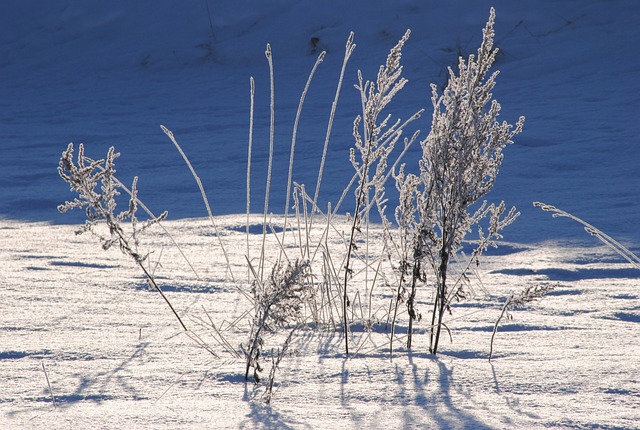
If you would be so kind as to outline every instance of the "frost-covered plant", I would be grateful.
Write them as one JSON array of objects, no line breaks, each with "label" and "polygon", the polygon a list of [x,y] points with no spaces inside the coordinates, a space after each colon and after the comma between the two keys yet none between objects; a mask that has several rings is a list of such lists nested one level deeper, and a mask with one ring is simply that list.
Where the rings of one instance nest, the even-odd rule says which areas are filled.
[{"label": "frost-covered plant", "polygon": [[[480,201],[494,185],[503,157],[502,150],[522,129],[524,118],[520,117],[515,126],[497,120],[501,107],[491,94],[498,72],[489,73],[498,51],[493,46],[495,12],[492,7],[489,19],[483,32],[483,40],[476,57],[471,54],[467,61],[460,57],[458,74],[449,68],[449,80],[443,94],[439,95],[436,85],[432,85],[432,101],[434,109],[430,134],[421,142],[423,155],[420,161],[420,175],[400,175],[398,185],[403,199],[414,198],[417,218],[414,224],[409,224],[414,236],[414,267],[424,259],[432,268],[436,288],[431,325],[430,352],[436,354],[445,312],[450,310],[450,304],[465,297],[465,287],[468,283],[467,271],[488,246],[495,246],[494,240],[501,237],[499,232],[514,221],[519,214],[513,208],[506,213],[504,202],[496,205]],[[453,280],[449,279],[451,261],[460,253],[462,243],[467,233],[477,224],[479,233],[479,242],[457,276]],[[479,225],[488,218],[488,227],[485,233]],[[421,274],[416,269],[414,279]]]},{"label": "frost-covered plant", "polygon": [[587,233],[595,237],[608,247],[617,253],[635,267],[640,270],[640,258],[630,250],[613,238],[580,218],[551,205],[539,202],[534,202],[533,205],[540,208],[544,211],[551,212],[553,218],[563,217],[571,219],[581,224]]},{"label": "frost-covered plant", "polygon": [[494,325],[490,347],[489,361],[492,359],[494,340],[498,326],[503,318],[514,319],[511,313],[514,309],[522,307],[528,303],[541,299],[546,293],[554,289],[553,286],[548,285],[546,286],[531,286],[527,287],[522,291],[518,293],[512,293],[506,300],[499,317]]},{"label": "frost-covered plant", "polygon": [[398,270],[400,274],[392,323],[391,343],[391,352],[393,352],[393,342],[398,309],[401,302],[405,301],[409,318],[407,342],[407,348],[411,348],[412,342],[413,322],[421,320],[421,315],[416,308],[415,301],[418,282],[426,282],[426,274],[422,267],[423,253],[421,244],[425,241],[420,237],[421,231],[415,216],[417,211],[417,191],[420,184],[420,178],[415,175],[405,175],[404,164],[396,176],[396,186],[400,192],[400,198],[399,203],[395,210],[395,216],[399,231],[399,247],[400,261]]},{"label": "frost-covered plant", "polygon": [[[140,253],[138,248],[141,234],[147,229],[163,220],[167,217],[167,212],[140,223],[136,216],[138,204],[137,193],[137,177],[135,177],[129,191],[130,195],[127,209],[116,214],[117,198],[124,187],[116,177],[115,160],[119,155],[113,147],[109,148],[106,159],[95,160],[85,156],[83,144],[78,145],[77,161],[74,162],[74,148],[72,142],[63,153],[59,162],[58,172],[61,178],[70,185],[70,190],[78,195],[73,201],[68,201],[58,207],[61,214],[73,209],[85,209],[87,218],[84,224],[75,234],[88,232],[98,237],[104,251],[116,245],[122,253],[131,257],[142,271],[150,285],[159,292],[185,331],[187,330],[182,320],[156,282],[152,274],[145,265],[148,255]],[[96,229],[99,223],[105,223],[109,233],[106,237]],[[130,227],[126,233],[123,222],[130,220]]]},{"label": "frost-covered plant", "polygon": [[354,86],[360,92],[362,113],[355,118],[353,126],[354,146],[350,151],[350,161],[356,172],[357,181],[355,205],[352,219],[344,272],[342,305],[345,342],[345,353],[349,354],[347,307],[351,306],[348,291],[348,283],[353,274],[352,262],[353,254],[357,250],[356,239],[373,203],[382,208],[381,200],[384,196],[389,156],[403,132],[404,127],[411,121],[419,117],[421,111],[404,123],[399,119],[391,123],[391,114],[381,118],[382,112],[393,98],[407,84],[407,79],[401,76],[403,68],[400,64],[402,48],[411,34],[408,29],[405,34],[391,50],[384,65],[380,66],[376,82],[363,81],[362,73],[358,71],[358,83]]},{"label": "frost-covered plant", "polygon": [[248,380],[250,369],[253,368],[254,382],[258,383],[260,379],[259,374],[263,369],[260,363],[266,334],[273,334],[279,329],[293,326],[292,331],[296,329],[302,322],[302,312],[305,304],[311,299],[312,289],[306,279],[309,273],[309,261],[296,261],[287,265],[279,263],[274,266],[266,283],[260,282],[258,274],[254,272],[255,279],[252,285],[252,292],[255,308],[248,344],[242,347],[246,359],[245,380]]}]

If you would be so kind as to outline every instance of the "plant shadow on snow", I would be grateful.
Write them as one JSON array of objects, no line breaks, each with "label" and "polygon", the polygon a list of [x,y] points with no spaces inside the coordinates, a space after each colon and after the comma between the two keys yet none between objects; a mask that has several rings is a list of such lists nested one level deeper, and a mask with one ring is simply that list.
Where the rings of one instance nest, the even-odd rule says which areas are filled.
[{"label": "plant shadow on snow", "polygon": [[30,353],[22,351],[3,351],[5,352],[0,352],[0,360],[18,360],[30,356]]},{"label": "plant shadow on snow", "polygon": [[[250,406],[250,411],[246,416],[246,420],[239,426],[242,428],[269,429],[293,429],[298,427],[301,423],[290,420],[288,423],[283,416],[283,415],[273,409],[271,405],[260,401],[254,400],[261,396],[257,393],[262,389],[257,385],[246,383],[244,391],[243,400],[247,402]],[[248,389],[251,384],[253,389]],[[242,376],[242,382],[245,382]]]},{"label": "plant shadow on snow", "polygon": [[[0,352],[0,360],[18,360],[27,358],[33,360],[46,360],[44,359],[67,361],[91,361],[97,359],[94,355],[75,352],[60,351],[56,352],[48,349],[36,351],[29,351],[9,350]],[[37,330],[41,332],[45,330]]]},{"label": "plant shadow on snow", "polygon": [[[214,286],[205,286],[183,285],[166,285],[162,284],[161,288],[163,292],[180,293],[203,293],[208,294],[219,293],[223,291],[220,287]],[[146,283],[135,284],[135,289],[138,291],[142,291],[152,293],[156,293],[156,290],[154,289]],[[158,276],[157,279],[161,280],[163,278]]]},{"label": "plant shadow on snow", "polygon": [[[549,326],[535,325],[516,323],[504,323],[499,326],[498,332],[512,332],[545,331],[577,330],[573,327],[567,326]],[[494,331],[494,326],[490,325],[482,326],[466,328],[465,331],[478,332],[485,332],[490,333]],[[460,355],[456,352],[446,352],[443,354],[454,356],[458,358],[488,358],[488,354],[482,357],[478,356],[474,357],[464,355],[468,352],[464,352]]]},{"label": "plant shadow on snow", "polygon": [[[533,413],[526,411],[520,406],[520,402],[518,398],[503,391],[500,385],[499,379],[498,375],[496,371],[496,367],[493,362],[490,362],[494,388],[494,392],[498,395],[502,397],[509,408],[515,412],[520,415],[524,415],[532,419],[539,419],[540,417]],[[511,420],[508,420],[507,423],[511,424]]]},{"label": "plant shadow on snow", "polygon": [[569,270],[565,269],[553,268],[535,270],[524,268],[516,269],[503,269],[491,271],[490,274],[499,274],[519,276],[543,276],[552,281],[574,281],[592,279],[636,279],[638,274],[637,268],[614,268],[600,269],[602,268]]},{"label": "plant shadow on snow", "polygon": [[[264,230],[262,224],[252,224],[248,226],[248,230],[249,234],[257,235],[262,234]],[[226,229],[233,231],[243,233],[247,233],[247,226],[242,225],[244,226],[229,227]],[[273,225],[268,228],[270,232],[272,228],[274,233],[280,233],[284,230],[281,226]],[[291,229],[289,228],[286,230],[291,231]]]},{"label": "plant shadow on snow", "polygon": [[440,353],[444,356],[452,357],[458,359],[470,360],[471,359],[479,359],[486,360],[489,358],[488,354],[484,351],[466,349],[464,350],[454,350],[444,351]]},{"label": "plant shadow on snow", "polygon": [[[405,406],[399,416],[399,428],[419,428],[428,416],[430,422],[438,424],[433,428],[463,428],[486,429],[493,428],[481,420],[480,416],[465,408],[465,399],[472,397],[459,384],[454,371],[457,360],[477,359],[487,360],[487,353],[480,351],[444,351],[438,356],[425,352],[418,352],[401,348],[397,349],[391,362],[389,352],[369,352],[346,357],[341,353],[321,353],[332,350],[321,345],[340,343],[341,334],[336,332],[320,334],[315,330],[305,330],[299,333],[301,343],[295,343],[298,351],[308,351],[310,345],[321,344],[310,349],[319,353],[319,359],[327,372],[314,374],[315,384],[331,378],[336,385],[335,395],[344,413],[343,422],[346,428],[366,428],[375,422],[375,409],[365,416],[362,408],[364,404],[380,405],[400,403]],[[280,401],[273,406],[260,401],[264,386],[245,382],[243,375],[234,371],[216,375],[217,380],[236,385],[244,384],[243,399],[250,409],[240,427],[261,428],[304,428],[304,423],[296,422],[296,417],[279,409]],[[285,384],[305,384],[295,379],[285,381]],[[384,380],[386,389],[374,388]],[[381,324],[375,326],[379,333],[383,328]],[[296,373],[296,378],[305,378]]]},{"label": "plant shadow on snow", "polygon": [[640,323],[640,312],[638,313],[626,312],[617,312],[612,315],[603,317],[603,318],[613,320],[618,320],[624,322]]},{"label": "plant shadow on snow", "polygon": [[[135,348],[131,354],[119,363],[114,366],[109,366],[109,370],[99,371],[93,374],[88,374],[76,375],[78,382],[75,390],[71,393],[61,393],[54,390],[56,401],[61,407],[69,407],[78,402],[88,401],[99,403],[116,398],[120,399],[145,400],[148,398],[141,395],[132,380],[130,372],[130,367],[144,355],[147,347],[149,346],[149,342],[141,342]],[[121,391],[117,396],[108,393],[114,393],[114,391]]]},{"label": "plant shadow on snow", "polygon": [[42,360],[49,357],[53,356],[54,354],[51,350],[45,349],[46,350],[34,351],[23,351],[11,350],[0,352],[0,360],[17,360],[25,358],[30,358],[36,360]]},{"label": "plant shadow on snow", "polygon": [[251,412],[247,414],[247,418],[241,426],[241,428],[270,429],[293,429],[301,423],[291,422],[288,423],[280,413],[274,410],[270,405],[254,401],[250,403]]},{"label": "plant shadow on snow", "polygon": [[[491,428],[461,406],[456,404],[452,392],[455,388],[453,366],[449,365],[437,357],[431,354],[408,351],[407,355],[409,367],[395,366],[395,380],[401,390],[400,396],[404,399],[414,399],[415,404],[420,407],[422,411],[432,416],[433,420],[438,424],[437,428],[459,427],[479,429],[487,429]],[[410,409],[405,408],[403,428],[411,428],[419,424],[411,414]],[[435,372],[432,366],[425,367],[421,362],[425,359],[429,360],[436,365],[437,370]],[[451,353],[443,355],[453,356]]]},{"label": "plant shadow on snow", "polygon": [[[216,380],[223,382],[227,382],[233,384],[246,384],[247,382],[239,370],[238,372],[227,373],[221,374],[216,375]],[[246,391],[245,394],[246,396]]]},{"label": "plant shadow on snow", "polygon": [[[149,399],[147,397],[141,396],[133,383],[129,367],[132,363],[140,358],[144,353],[148,343],[144,342],[136,346],[132,353],[122,361],[114,366],[108,366],[109,370],[96,372],[92,374],[86,373],[68,375],[77,381],[73,390],[73,384],[65,384],[53,383],[53,390],[56,408],[61,409],[66,409],[83,402],[88,402],[99,404],[109,401],[127,399],[136,401]],[[96,358],[90,355],[79,355],[75,353],[56,352],[49,350],[43,350],[34,352],[8,351],[0,353],[0,360],[16,360],[27,359],[40,361],[46,358],[53,361],[86,360],[92,360]],[[22,400],[43,406],[31,406],[25,409],[17,409],[9,411],[4,411],[4,415],[9,418],[14,418],[20,415],[32,413],[36,411],[46,412],[51,410],[52,397],[47,389],[43,388],[42,393],[36,396],[26,397]],[[71,392],[64,390],[65,387],[71,387],[73,391]]]},{"label": "plant shadow on snow", "polygon": [[87,268],[98,269],[112,269],[120,266],[114,265],[103,264],[91,263],[80,262],[74,261],[52,261],[48,263],[52,266],[75,267]]},{"label": "plant shadow on snow", "polygon": [[568,296],[579,295],[583,294],[584,291],[579,289],[574,289],[566,288],[560,289],[560,287],[557,288],[557,289],[550,291],[546,293],[546,296]]},{"label": "plant shadow on snow", "polygon": [[[104,394],[99,394],[91,395],[93,394],[81,395],[72,394],[70,395],[56,395],[55,398],[57,407],[61,407],[70,406],[76,403],[81,402],[87,402],[100,403],[111,400],[113,400],[117,397],[113,396]],[[45,396],[42,396],[30,399],[31,401],[38,402],[51,403],[52,400],[51,397]]]}]

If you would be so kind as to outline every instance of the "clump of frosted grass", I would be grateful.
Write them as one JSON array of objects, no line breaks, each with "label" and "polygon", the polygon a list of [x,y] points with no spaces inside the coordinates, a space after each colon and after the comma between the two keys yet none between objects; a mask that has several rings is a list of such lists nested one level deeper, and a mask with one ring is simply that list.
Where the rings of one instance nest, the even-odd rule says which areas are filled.
[{"label": "clump of frosted grass", "polygon": [[[266,282],[262,282],[258,273],[254,270],[254,280],[251,291],[255,308],[248,343],[242,347],[246,357],[245,380],[249,379],[250,370],[253,369],[253,379],[255,383],[260,382],[260,373],[263,369],[260,363],[262,358],[266,335],[275,333],[280,329],[289,327],[292,332],[303,322],[302,311],[305,305],[312,297],[312,289],[307,281],[309,274],[309,263],[305,261],[296,261],[287,265],[275,264]],[[288,347],[289,339],[280,351],[284,351]],[[270,377],[272,388],[275,369]],[[278,365],[274,361],[274,366]]]},{"label": "clump of frosted grass", "polygon": [[[482,253],[501,237],[500,232],[519,216],[515,209],[482,201],[494,184],[503,158],[502,151],[522,129],[523,117],[514,125],[497,121],[501,106],[491,97],[497,72],[489,73],[497,52],[493,47],[493,8],[477,56],[460,59],[458,74],[450,69],[448,85],[441,96],[432,85],[433,116],[430,134],[421,141],[422,157],[414,168],[399,163],[419,135],[419,130],[405,138],[405,128],[423,114],[422,108],[404,122],[387,113],[388,105],[406,84],[400,57],[411,32],[407,31],[391,50],[374,81],[366,81],[358,71],[356,87],[362,110],[353,123],[354,144],[349,157],[354,173],[337,203],[327,202],[324,213],[318,201],[333,124],[347,65],[355,46],[353,33],[349,36],[326,131],[318,177],[311,196],[293,177],[294,156],[300,116],[311,81],[326,52],[319,54],[300,97],[293,128],[290,151],[282,234],[276,234],[270,211],[270,195],[275,151],[275,79],[271,45],[264,51],[269,65],[270,124],[269,131],[269,152],[262,219],[262,234],[252,259],[250,237],[251,161],[252,157],[255,84],[251,77],[249,140],[247,157],[246,254],[248,281],[237,287],[250,304],[228,327],[238,329],[240,321],[246,320],[250,325],[248,340],[239,351],[223,337],[221,327],[209,315],[199,323],[211,329],[220,345],[237,360],[244,353],[245,380],[253,368],[253,381],[260,382],[265,358],[270,356],[272,364],[263,398],[269,403],[273,395],[275,374],[292,341],[295,331],[302,326],[342,328],[346,355],[353,342],[356,356],[371,337],[373,326],[386,320],[385,331],[391,322],[390,349],[392,353],[396,325],[403,317],[400,304],[406,304],[407,347],[411,349],[414,326],[423,316],[417,305],[419,288],[435,286],[430,332],[430,352],[436,354],[441,328],[448,329],[443,315],[451,310],[451,304],[468,296],[469,274]],[[116,244],[140,266],[152,285],[163,294],[143,264],[149,256],[138,252],[138,235],[167,217],[165,213],[141,224],[137,219],[137,178],[133,182],[128,210],[116,213],[118,190],[127,190],[115,177],[114,159],[119,155],[111,148],[105,160],[93,160],[85,156],[80,144],[77,164],[73,161],[71,144],[60,160],[60,175],[79,196],[61,207],[62,211],[80,207],[87,211],[87,221],[82,230],[97,234],[105,250]],[[184,158],[198,185],[223,252],[232,281],[231,265],[201,182],[170,129],[160,126]],[[393,175],[401,197],[394,210],[397,228],[387,218],[386,181]],[[376,209],[383,223],[380,243],[373,243],[369,234],[370,210]],[[477,227],[479,238],[469,258],[460,251],[468,231]],[[355,204],[345,220],[337,216],[346,195],[355,194]],[[288,331],[285,342],[277,348],[264,346]],[[391,291],[390,303],[383,293],[374,298],[374,287]],[[214,355],[217,355],[198,335],[187,333]],[[99,223],[106,224],[109,234],[100,236],[95,228]],[[295,209],[295,220],[289,220],[289,210]],[[358,339],[356,331],[361,327],[364,334]],[[371,256],[370,246],[381,254]],[[396,148],[401,138],[405,148]],[[125,233],[125,220],[131,223]],[[276,251],[266,248],[275,243]]]},{"label": "clump of frosted grass", "polygon": [[402,77],[401,52],[410,35],[408,29],[405,34],[391,50],[384,65],[380,66],[376,82],[363,81],[362,73],[358,71],[358,82],[355,86],[359,93],[363,113],[355,118],[353,125],[354,146],[350,151],[350,161],[356,173],[357,181],[355,205],[353,213],[344,269],[342,307],[345,342],[345,353],[349,354],[348,332],[349,328],[347,308],[351,305],[347,287],[350,279],[353,275],[352,256],[357,249],[356,238],[362,230],[363,223],[368,223],[368,215],[372,204],[376,203],[383,216],[385,183],[387,177],[389,156],[402,135],[405,126],[411,121],[419,118],[421,111],[415,114],[409,121],[402,123],[400,119],[393,121],[391,115],[381,116],[389,103],[408,82],[406,78]]}]

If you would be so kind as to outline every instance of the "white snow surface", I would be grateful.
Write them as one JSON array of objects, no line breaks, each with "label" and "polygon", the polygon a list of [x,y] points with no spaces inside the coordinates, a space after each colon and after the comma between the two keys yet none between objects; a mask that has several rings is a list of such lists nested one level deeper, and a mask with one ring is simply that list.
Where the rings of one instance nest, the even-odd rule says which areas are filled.
[{"label": "white snow surface", "polygon": [[[637,251],[640,247],[640,79],[640,3],[633,0],[591,1],[570,0],[340,1],[116,1],[25,0],[4,3],[0,15],[0,139],[3,161],[0,186],[0,428],[413,428],[466,429],[487,428],[640,429],[640,308],[637,271],[585,233],[576,222],[553,218],[531,205],[541,200],[579,216]],[[347,67],[328,152],[320,207],[337,200],[353,172],[348,160],[353,118],[358,114],[357,71],[372,80],[388,52],[408,27],[413,32],[403,51],[404,76],[410,81],[389,107],[391,113],[404,119],[422,107],[427,111],[415,125],[425,137],[431,124],[430,84],[444,85],[447,68],[476,50],[491,6],[496,7],[497,85],[494,92],[507,122],[526,115],[525,129],[506,150],[501,172],[487,200],[515,205],[523,215],[504,232],[506,242],[483,258],[473,299],[455,306],[439,356],[427,354],[428,328],[419,324],[412,352],[400,346],[389,356],[389,332],[354,328],[351,337],[362,349],[347,359],[343,353],[343,334],[338,330],[301,330],[276,377],[276,393],[270,406],[260,399],[265,387],[244,382],[244,363],[215,343],[207,320],[219,325],[239,321],[225,334],[234,347],[247,339],[250,304],[238,290],[248,291],[244,221],[249,113],[249,77],[256,81],[256,106],[252,164],[252,209],[259,213],[263,204],[269,144],[269,73],[264,53],[267,42],[273,50],[275,73],[275,156],[270,211],[283,214],[292,127],[301,91],[319,51],[328,51],[312,82],[300,120],[293,180],[314,187],[347,37],[353,30],[357,47]],[[170,211],[166,225],[201,277],[197,279],[162,231],[154,228],[143,242],[153,253],[159,283],[194,332],[210,344],[218,359],[184,335],[157,293],[149,290],[133,263],[116,250],[104,251],[90,235],[74,236],[83,213],[58,214],[56,206],[74,197],[56,173],[58,158],[69,142],[84,143],[88,155],[100,159],[112,145],[123,155],[117,160],[118,176],[127,184],[138,174],[141,200],[155,212]],[[507,294],[533,285],[556,285],[549,296],[515,313],[498,331],[493,362],[487,361],[491,332]],[[231,281],[199,191],[185,163],[160,128],[161,123],[171,129],[202,178],[237,280]],[[383,286],[375,290],[373,316],[382,315],[392,291]],[[416,144],[403,160],[414,167],[421,153]],[[332,238],[337,249],[343,246],[341,225]],[[260,234],[252,235],[253,258],[260,245]],[[419,299],[425,315],[430,307],[427,293]],[[43,369],[49,378],[56,401],[55,409]]]},{"label": "white snow surface", "polygon": [[[304,328],[297,333],[276,377],[276,390],[270,406],[260,399],[266,387],[244,382],[244,360],[231,356],[215,341],[209,320],[215,323],[234,347],[247,340],[249,320],[243,315],[252,308],[238,288],[248,291],[247,284],[231,282],[225,275],[225,265],[208,220],[199,218],[165,223],[200,276],[198,281],[164,234],[155,234],[143,243],[162,254],[162,264],[156,271],[157,280],[188,326],[220,356],[216,358],[185,335],[157,292],[151,291],[132,262],[115,250],[104,252],[90,235],[73,236],[73,226],[3,221],[1,249],[3,298],[0,302],[2,344],[0,355],[2,428],[140,428],[371,428],[498,429],[526,428],[583,429],[634,429],[640,420],[640,395],[638,327],[640,314],[637,273],[603,247],[573,248],[549,242],[543,247],[504,243],[499,252],[483,257],[475,298],[454,306],[453,315],[446,319],[453,341],[444,336],[438,356],[429,355],[426,321],[417,325],[412,352],[402,346],[406,338],[406,316],[401,318],[393,356],[389,355],[389,332],[383,319],[371,333],[352,325],[352,355],[345,357],[341,330]],[[534,285],[557,285],[543,300],[513,313],[514,319],[502,323],[496,336],[493,361],[488,361],[491,333],[504,299],[511,292]],[[217,219],[237,279],[246,277],[244,224],[237,216],[224,216]],[[372,319],[383,318],[394,290],[381,284],[374,289]],[[430,293],[420,290],[417,307],[425,313],[429,308]],[[251,235],[252,258],[260,248],[261,234]],[[339,235],[333,232],[328,242],[337,250],[342,244]],[[47,385],[43,364],[57,402],[55,409]],[[282,339],[270,339],[265,348],[278,347]],[[367,297],[355,278],[351,287]],[[371,238],[379,238],[381,232],[372,228]],[[337,230],[349,228],[336,222]]]}]

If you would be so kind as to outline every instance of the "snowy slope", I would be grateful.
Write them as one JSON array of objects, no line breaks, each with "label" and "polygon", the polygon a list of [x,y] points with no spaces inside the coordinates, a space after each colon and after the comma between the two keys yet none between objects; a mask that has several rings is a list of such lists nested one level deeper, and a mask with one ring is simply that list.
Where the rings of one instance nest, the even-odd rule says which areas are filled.
[{"label": "snowy slope", "polygon": [[[298,98],[318,50],[326,49],[329,55],[315,77],[301,120],[294,175],[297,182],[315,183],[329,111],[348,33],[355,30],[357,47],[348,67],[330,147],[323,201],[336,200],[351,174],[346,153],[352,142],[351,123],[357,112],[356,71],[361,68],[368,79],[374,78],[377,67],[407,27],[414,31],[404,53],[405,75],[411,82],[392,107],[394,114],[405,117],[422,107],[428,108],[419,126],[425,136],[430,126],[429,83],[443,84],[445,69],[477,48],[490,3],[473,1],[438,2],[432,1],[315,2],[284,0],[273,2],[104,2],[39,1],[33,0],[5,5],[0,21],[0,137],[5,162],[0,177],[2,195],[0,212],[4,217],[29,220],[80,221],[56,214],[55,206],[69,196],[63,183],[56,178],[55,169],[59,155],[69,142],[86,143],[89,153],[99,158],[111,144],[124,154],[119,164],[123,180],[139,174],[142,199],[156,211],[168,208],[173,218],[205,215],[196,186],[176,151],[158,128],[161,123],[172,129],[195,165],[209,193],[215,213],[239,213],[245,210],[246,147],[249,117],[249,75],[256,78],[256,124],[253,161],[254,209],[260,211],[268,147],[268,70],[263,52],[268,41],[274,51],[276,79],[276,157],[271,209],[282,213],[291,130]],[[640,6],[634,1],[584,2],[577,1],[493,2],[497,10],[496,42],[503,52],[496,66],[501,72],[495,94],[503,106],[503,117],[512,122],[521,114],[526,116],[525,132],[507,152],[501,175],[490,198],[518,206],[524,217],[506,234],[515,241],[538,241],[551,238],[582,238],[581,229],[550,220],[530,205],[538,199],[571,211],[619,238],[638,243],[639,125],[640,85],[637,80]],[[416,163],[418,147],[405,161]]]}]

